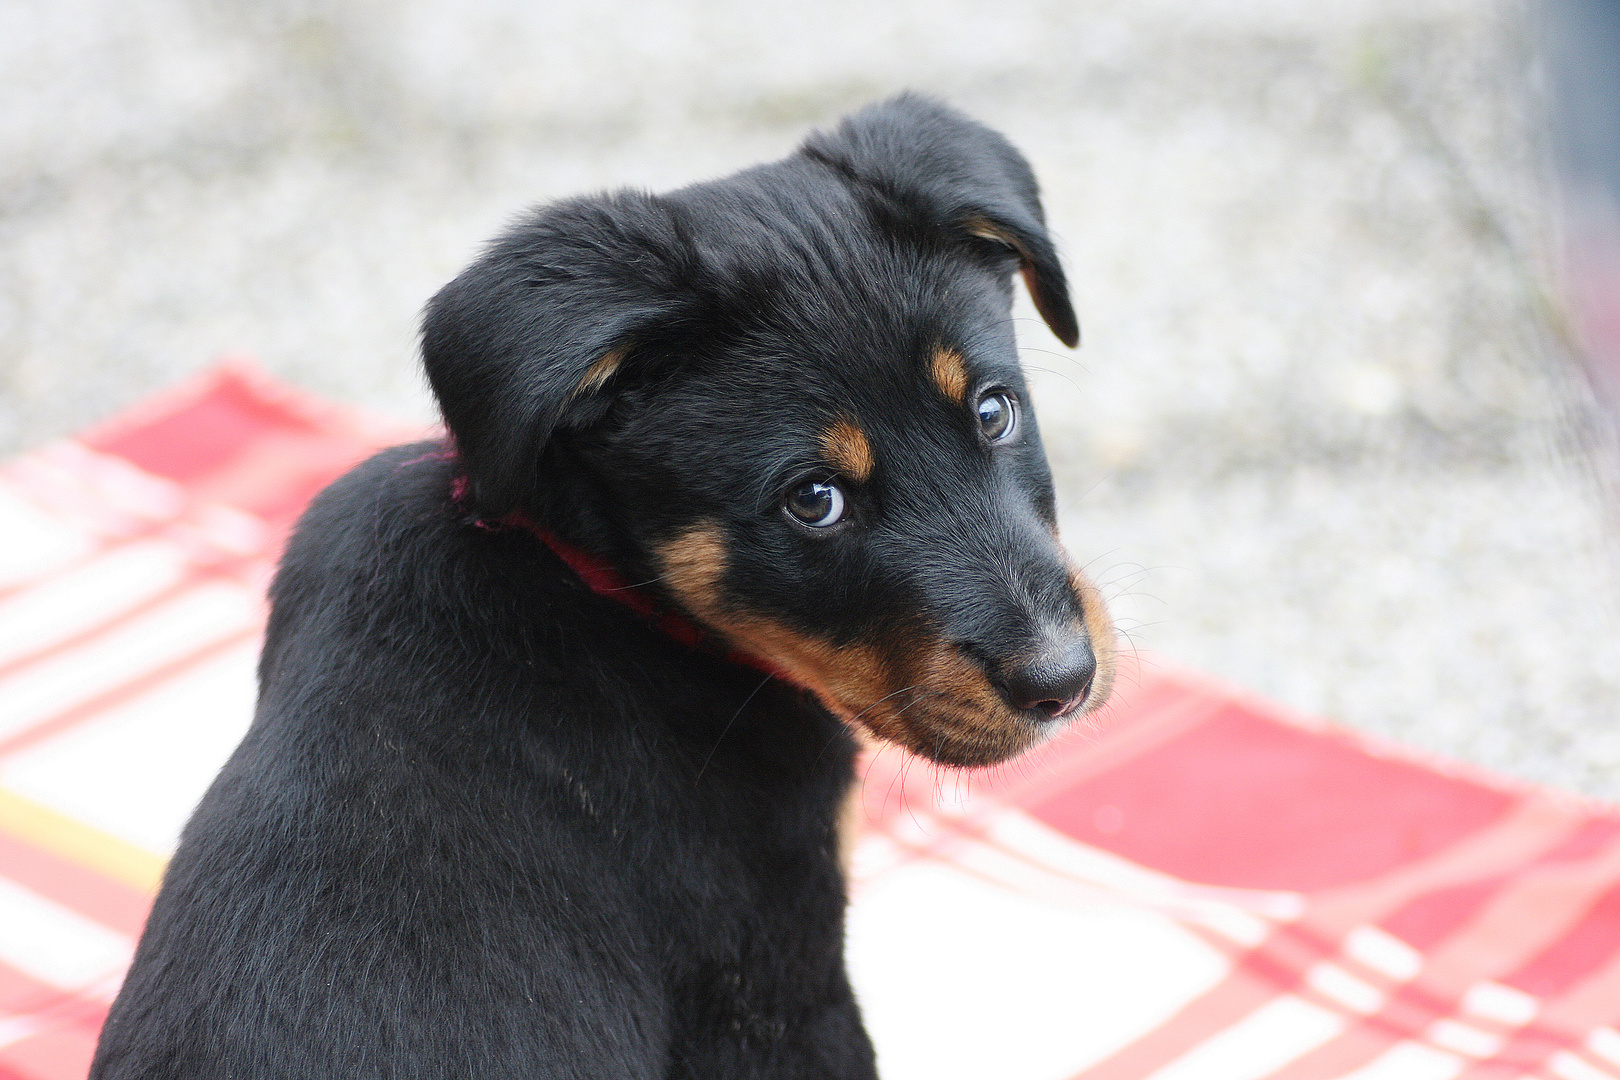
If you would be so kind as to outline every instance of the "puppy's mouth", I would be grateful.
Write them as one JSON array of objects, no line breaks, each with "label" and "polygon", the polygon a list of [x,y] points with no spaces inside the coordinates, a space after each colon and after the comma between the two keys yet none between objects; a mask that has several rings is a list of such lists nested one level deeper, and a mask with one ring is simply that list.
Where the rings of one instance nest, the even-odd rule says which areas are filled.
[{"label": "puppy's mouth", "polygon": [[978,703],[918,689],[901,696],[911,698],[891,707],[885,700],[849,717],[876,736],[940,764],[958,767],[988,766],[1006,761],[1041,743],[1063,725],[1061,720],[1020,715],[1003,708],[983,709]]},{"label": "puppy's mouth", "polygon": [[1083,682],[1043,698],[1042,692],[1009,687],[1006,680],[993,680],[986,664],[967,650],[926,631],[895,633],[881,642],[836,643],[799,631],[775,619],[725,603],[718,588],[725,564],[725,549],[717,528],[699,525],[662,549],[666,584],[692,615],[817,696],[832,713],[876,736],[943,765],[962,767],[986,766],[1006,761],[1050,738],[1066,724],[1103,706],[1112,688],[1115,652],[1113,628],[1098,591],[1075,569],[1069,574],[1085,623],[1073,631],[1089,645],[1094,664]]},{"label": "puppy's mouth", "polygon": [[1008,692],[987,675],[985,667],[966,651],[944,641],[902,637],[881,652],[887,653],[887,679],[899,687],[875,698],[868,688],[853,701],[843,698],[837,711],[875,735],[940,764],[963,767],[986,766],[1006,761],[1049,739],[1070,722],[1106,703],[1113,679],[1112,636],[1093,635],[1097,664],[1083,684],[1065,701],[1045,701],[1022,708],[1008,701]]}]

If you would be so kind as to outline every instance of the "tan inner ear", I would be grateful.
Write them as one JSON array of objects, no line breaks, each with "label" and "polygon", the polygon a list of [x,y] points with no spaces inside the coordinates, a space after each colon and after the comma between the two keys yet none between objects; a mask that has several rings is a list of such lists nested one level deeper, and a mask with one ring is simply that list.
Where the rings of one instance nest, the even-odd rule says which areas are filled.
[{"label": "tan inner ear", "polygon": [[1028,259],[1028,253],[1010,233],[981,216],[973,216],[963,220],[962,227],[971,235],[1005,245],[1017,251],[1023,258]]},{"label": "tan inner ear", "polygon": [[1065,344],[1072,348],[1078,345],[1078,337],[1074,336],[1073,340],[1058,328],[1060,320],[1039,284],[1029,251],[1014,235],[982,216],[975,215],[964,220],[961,227],[971,235],[1005,245],[1018,253],[1021,261],[1021,275],[1033,303],[1043,320]]},{"label": "tan inner ear", "polygon": [[860,481],[865,481],[871,476],[875,461],[870,443],[863,431],[852,421],[846,418],[838,421],[824,432],[821,440],[823,452],[827,460],[844,474]]},{"label": "tan inner ear", "polygon": [[1078,336],[1065,336],[1065,332],[1058,329],[1059,316],[1046,299],[1046,294],[1039,288],[1033,265],[1026,259],[1021,266],[1021,273],[1027,290],[1038,313],[1046,324],[1063,343],[1072,348],[1077,347],[1079,343]]},{"label": "tan inner ear", "polygon": [[579,397],[599,390],[615,374],[626,358],[629,348],[620,348],[609,351],[592,364],[574,390],[572,396]]}]

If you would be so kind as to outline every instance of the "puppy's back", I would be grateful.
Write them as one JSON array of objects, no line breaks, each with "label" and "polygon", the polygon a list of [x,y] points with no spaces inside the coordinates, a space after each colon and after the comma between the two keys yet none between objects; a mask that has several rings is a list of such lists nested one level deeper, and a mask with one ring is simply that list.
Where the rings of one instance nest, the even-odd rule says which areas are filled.
[{"label": "puppy's back", "polygon": [[536,777],[525,732],[536,715],[563,716],[578,707],[561,672],[581,598],[556,584],[531,537],[468,527],[450,503],[451,476],[431,445],[388,450],[324,492],[301,521],[276,581],[255,724],[200,805],[182,837],[128,979],[104,1030],[92,1077],[655,1076],[663,1005],[636,961],[639,920],[622,895],[601,885],[616,875],[579,836],[584,815],[565,782]]}]

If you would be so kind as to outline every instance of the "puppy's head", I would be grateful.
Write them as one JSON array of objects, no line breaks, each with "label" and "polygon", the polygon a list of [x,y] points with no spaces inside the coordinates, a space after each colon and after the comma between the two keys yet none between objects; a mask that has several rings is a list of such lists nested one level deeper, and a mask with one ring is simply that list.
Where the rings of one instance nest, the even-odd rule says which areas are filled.
[{"label": "puppy's head", "polygon": [[518,224],[430,302],[424,325],[424,361],[467,471],[472,501],[486,518],[518,510],[657,589],[694,619],[809,687],[831,711],[941,763],[974,766],[1007,759],[1106,698],[1112,675],[1113,629],[1097,592],[1067,559],[1056,538],[1053,488],[1008,321],[1014,272],[1020,273],[1053,333],[1072,346],[1079,333],[1028,164],[1000,135],[935,102],[908,95],[860,111],[786,160],[661,196],[628,192],[549,205]]}]

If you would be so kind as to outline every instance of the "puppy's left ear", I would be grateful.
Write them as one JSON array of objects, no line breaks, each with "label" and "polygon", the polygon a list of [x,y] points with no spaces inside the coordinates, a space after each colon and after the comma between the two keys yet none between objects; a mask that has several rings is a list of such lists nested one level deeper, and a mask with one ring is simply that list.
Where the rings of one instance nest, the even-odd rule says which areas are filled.
[{"label": "puppy's left ear", "polygon": [[1079,344],[1079,328],[1060,261],[1046,229],[1037,183],[1027,160],[999,133],[932,98],[905,92],[849,115],[833,132],[816,132],[806,142],[801,153],[834,169],[853,185],[866,189],[892,211],[922,210],[927,223],[995,243],[1017,254],[1022,274],[1038,312],[1057,338],[1072,348]]},{"label": "puppy's left ear", "polygon": [[557,430],[583,427],[600,419],[611,405],[606,389],[660,330],[677,321],[694,254],[665,208],[655,197],[630,191],[557,203],[534,212],[490,245],[485,254],[429,301],[422,326],[422,359],[468,480],[472,501],[482,514],[493,519],[521,507],[534,486],[543,448]]}]

